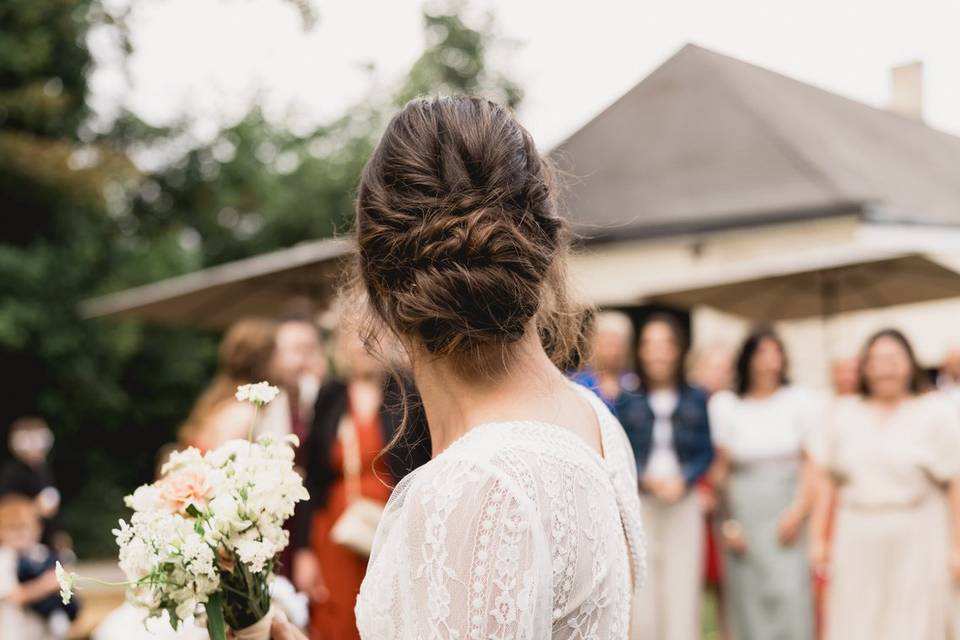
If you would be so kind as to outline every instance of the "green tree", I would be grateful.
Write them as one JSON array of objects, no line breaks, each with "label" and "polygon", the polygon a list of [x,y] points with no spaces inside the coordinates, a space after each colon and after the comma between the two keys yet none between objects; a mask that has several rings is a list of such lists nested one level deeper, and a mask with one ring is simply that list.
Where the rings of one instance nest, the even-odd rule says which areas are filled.
[{"label": "green tree", "polygon": [[242,122],[222,132],[217,140],[194,150],[151,178],[162,188],[148,187],[149,203],[142,200],[136,205],[143,225],[170,225],[198,240],[197,259],[202,265],[212,265],[348,230],[351,218],[356,185],[363,165],[387,119],[397,107],[417,95],[470,93],[487,95],[516,108],[523,96],[520,87],[505,75],[491,68],[486,59],[492,48],[512,46],[496,37],[493,17],[485,15],[478,26],[468,25],[463,16],[467,7],[461,2],[453,2],[423,11],[423,25],[428,45],[390,96],[371,95],[335,121],[301,138],[267,122],[256,108]]},{"label": "green tree", "polygon": [[394,102],[399,106],[420,95],[437,93],[450,95],[461,94],[481,94],[515,109],[523,98],[522,88],[502,72],[491,68],[487,59],[488,53],[494,47],[502,48],[516,46],[496,36],[494,16],[485,14],[481,25],[468,26],[463,19],[467,6],[463,1],[455,1],[423,13],[424,25],[427,47],[412,67]]},{"label": "green tree", "polygon": [[[122,504],[119,497],[152,476],[156,449],[169,440],[213,370],[217,336],[187,329],[156,327],[133,322],[85,322],[77,314],[82,299],[347,230],[359,173],[386,119],[400,102],[423,93],[484,93],[515,106],[521,95],[518,86],[489,68],[485,57],[497,43],[490,20],[472,27],[461,17],[465,7],[458,3],[423,12],[428,46],[393,92],[374,94],[331,123],[301,137],[266,121],[257,107],[209,144],[197,146],[157,171],[145,174],[128,159],[132,150],[183,138],[184,131],[151,129],[132,114],[123,114],[106,134],[91,137],[86,102],[90,56],[83,43],[91,26],[113,22],[123,36],[123,15],[111,15],[94,0],[10,0],[0,4],[0,197],[7,222],[0,238],[0,360],[7,382],[5,402],[0,407],[0,426],[21,414],[39,414],[48,419],[57,436],[53,461],[64,492],[64,525],[75,534],[81,554],[113,553],[109,531]],[[295,0],[307,28],[314,17],[306,0]]]},{"label": "green tree", "polygon": [[[18,415],[38,414],[48,419],[57,437],[53,460],[68,507],[67,522],[77,525],[81,541],[109,542],[110,516],[121,508],[121,492],[148,473],[155,447],[169,438],[169,425],[182,416],[197,385],[208,374],[214,338],[189,332],[82,322],[76,311],[79,302],[96,291],[119,270],[141,269],[148,272],[157,244],[144,237],[140,258],[124,260],[121,240],[128,235],[118,203],[144,180],[133,164],[106,139],[95,143],[81,141],[79,130],[89,116],[86,107],[89,55],[84,45],[86,32],[97,16],[96,6],[85,0],[14,0],[0,4],[0,195],[5,223],[0,241],[0,358],[5,384],[4,402],[0,406],[0,424],[4,429]],[[76,514],[99,514],[94,527]],[[84,541],[84,532],[98,532]]]}]

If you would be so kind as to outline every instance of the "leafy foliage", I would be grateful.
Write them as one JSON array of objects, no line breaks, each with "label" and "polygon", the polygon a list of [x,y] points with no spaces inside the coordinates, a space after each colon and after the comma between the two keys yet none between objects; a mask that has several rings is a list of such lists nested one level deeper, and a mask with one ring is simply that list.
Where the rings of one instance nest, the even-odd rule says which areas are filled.
[{"label": "leafy foliage", "polygon": [[492,16],[487,15],[484,23],[478,30],[467,26],[462,15],[466,7],[463,2],[452,4],[446,11],[424,11],[424,25],[428,46],[412,67],[403,86],[397,94],[396,102],[399,106],[420,95],[438,93],[451,95],[458,94],[481,94],[514,108],[519,104],[523,96],[521,88],[506,76],[490,68],[486,55],[492,46],[509,44],[498,41],[494,36]]},{"label": "leafy foliage", "polygon": [[[5,222],[0,240],[0,361],[6,381],[5,401],[0,407],[0,428],[5,429],[17,415],[37,414],[47,418],[57,437],[52,460],[64,495],[63,525],[74,532],[80,554],[113,553],[109,531],[121,504],[116,498],[153,476],[155,451],[174,438],[175,430],[214,368],[217,336],[189,329],[148,326],[133,322],[88,322],[78,316],[78,302],[91,296],[149,282],[347,230],[358,176],[390,111],[409,98],[424,93],[483,93],[516,106],[522,94],[514,83],[490,69],[486,57],[495,41],[489,20],[476,29],[464,23],[460,3],[423,13],[428,45],[394,95],[372,96],[337,120],[301,137],[267,121],[258,108],[211,143],[194,147],[152,172],[142,172],[130,158],[184,138],[182,130],[158,130],[125,113],[100,137],[90,134],[87,98],[91,57],[85,46],[87,32],[96,24],[113,21],[123,34],[122,16],[109,15],[95,0],[7,0],[0,4],[0,196]],[[308,2],[297,0],[307,28],[315,17]]]}]

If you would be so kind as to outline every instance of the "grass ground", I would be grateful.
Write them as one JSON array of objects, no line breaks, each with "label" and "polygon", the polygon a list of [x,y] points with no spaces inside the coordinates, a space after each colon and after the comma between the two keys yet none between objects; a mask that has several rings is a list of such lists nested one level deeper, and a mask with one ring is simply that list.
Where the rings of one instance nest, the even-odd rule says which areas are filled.
[{"label": "grass ground", "polygon": [[719,618],[719,604],[715,594],[711,592],[707,592],[704,597],[702,615],[702,636],[703,640],[721,640]]}]

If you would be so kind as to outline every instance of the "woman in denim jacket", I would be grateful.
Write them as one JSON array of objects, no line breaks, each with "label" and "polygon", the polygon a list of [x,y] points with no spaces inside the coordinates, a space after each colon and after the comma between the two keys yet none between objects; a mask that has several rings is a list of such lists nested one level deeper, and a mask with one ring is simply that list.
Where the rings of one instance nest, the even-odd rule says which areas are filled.
[{"label": "woman in denim jacket", "polygon": [[686,383],[684,368],[687,340],[682,327],[672,316],[657,313],[644,324],[638,342],[640,389],[636,392],[623,392],[617,402],[617,412],[631,442],[637,462],[648,547],[647,580],[637,599],[633,637],[655,640],[694,640],[700,637],[700,614],[702,583],[704,521],[694,486],[710,467],[714,454],[709,425],[706,391]]}]

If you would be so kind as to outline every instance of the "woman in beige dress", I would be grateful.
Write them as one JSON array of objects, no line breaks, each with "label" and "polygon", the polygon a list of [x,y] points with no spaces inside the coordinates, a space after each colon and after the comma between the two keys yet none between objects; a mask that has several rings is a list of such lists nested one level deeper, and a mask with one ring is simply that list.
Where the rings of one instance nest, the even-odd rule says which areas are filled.
[{"label": "woman in beige dress", "polygon": [[[829,560],[830,581],[824,632],[825,640],[945,640],[948,636],[951,590],[951,562],[960,546],[951,534],[951,515],[958,512],[949,496],[960,475],[960,422],[951,407],[936,394],[925,394],[926,382],[906,338],[898,331],[885,329],[868,340],[861,359],[861,396],[836,401],[826,424],[810,448],[822,472],[812,527],[811,554],[814,565],[824,568]],[[828,551],[828,522],[832,503],[836,505],[833,540]]]}]

